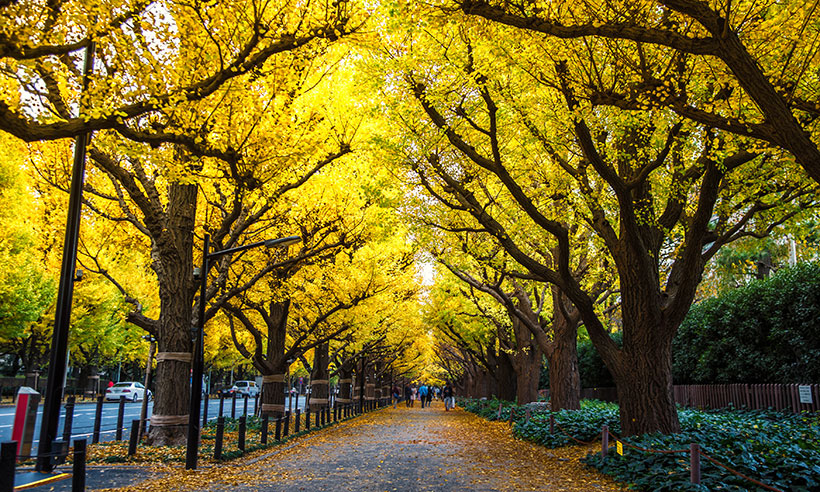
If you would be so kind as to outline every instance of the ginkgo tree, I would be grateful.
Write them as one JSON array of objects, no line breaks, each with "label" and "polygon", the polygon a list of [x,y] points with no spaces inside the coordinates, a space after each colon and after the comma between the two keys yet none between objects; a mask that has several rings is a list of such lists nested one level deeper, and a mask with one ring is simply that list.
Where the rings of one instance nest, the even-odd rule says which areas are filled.
[{"label": "ginkgo tree", "polygon": [[[133,121],[124,116],[115,118],[114,130],[97,132],[88,153],[92,164],[85,182],[85,207],[89,212],[130,229],[132,237],[123,242],[145,254],[156,279],[155,293],[144,296],[140,278],[139,289],[127,281],[128,275],[114,270],[114,257],[89,259],[93,269],[117,286],[133,308],[126,319],[158,339],[156,400],[148,440],[154,444],[180,443],[185,436],[191,347],[190,327],[213,317],[227,298],[220,291],[232,258],[223,258],[202,275],[210,277],[206,297],[196,302],[209,303],[205,320],[194,319],[192,306],[197,285],[193,275],[195,232],[211,234],[212,251],[226,249],[270,235],[288,236],[298,232],[289,228],[295,224],[274,213],[278,201],[349,150],[349,136],[324,115],[322,106],[301,98],[308,92],[318,89],[335,58],[328,54],[328,44],[302,42],[325,37],[316,22],[334,25],[347,9],[345,3],[300,7],[257,5],[248,15],[235,5],[212,6],[200,13],[185,6],[171,12],[174,22],[183,23],[202,36],[177,40],[185,49],[162,54],[171,65],[148,86],[165,88],[168,78],[205,76],[208,82],[196,89],[196,98],[174,97],[172,105],[152,104],[152,111]],[[283,260],[271,255],[268,264],[242,278],[245,283],[231,294],[238,295]],[[97,79],[110,81],[116,62],[129,63],[123,52],[113,50],[101,62],[107,67]],[[71,95],[55,88],[42,96],[57,110],[72,103]],[[43,158],[44,175],[56,183],[66,180],[59,163]],[[236,27],[222,33],[222,17],[243,19]],[[236,58],[235,65],[217,70],[220,74],[208,79],[207,71],[228,62],[226,57]],[[212,36],[232,46],[245,43],[246,53],[222,47]],[[92,102],[101,97],[92,84],[86,99]],[[273,39],[259,39],[261,32],[277,31]]]},{"label": "ginkgo tree", "polygon": [[[671,339],[693,301],[705,263],[724,245],[747,235],[766,235],[778,225],[815,206],[815,187],[785,153],[760,148],[746,139],[685,120],[668,110],[651,108],[631,112],[578,100],[574,65],[551,55],[549,39],[537,43],[529,36],[518,38],[516,30],[484,22],[462,24],[457,20],[413,33],[414,43],[389,44],[385,50],[396,95],[392,107],[405,126],[397,139],[410,168],[426,182],[425,191],[491,237],[534,278],[557,285],[577,309],[591,338],[617,383],[622,427],[625,434],[678,431],[679,425],[671,390]],[[578,240],[594,244],[602,270],[616,269],[623,329],[623,347],[611,339],[589,284],[580,282],[572,273],[573,247]],[[550,237],[556,252],[549,262],[530,242],[527,227]],[[522,228],[520,214],[508,212],[504,207],[512,202],[528,221]],[[524,53],[528,63],[517,64],[511,53]],[[572,233],[576,224],[582,225],[583,234]]]},{"label": "ginkgo tree", "polygon": [[551,39],[557,58],[579,61],[586,68],[577,78],[577,96],[599,105],[640,112],[648,107],[666,107],[682,117],[708,127],[722,130],[789,151],[814,180],[820,181],[820,136],[816,119],[820,114],[820,77],[814,69],[820,55],[817,42],[820,14],[817,2],[768,0],[760,1],[651,0],[643,2],[590,0],[571,2],[519,2],[476,0],[458,0],[439,4],[446,9],[458,8],[465,13],[532,33],[531,39]]}]

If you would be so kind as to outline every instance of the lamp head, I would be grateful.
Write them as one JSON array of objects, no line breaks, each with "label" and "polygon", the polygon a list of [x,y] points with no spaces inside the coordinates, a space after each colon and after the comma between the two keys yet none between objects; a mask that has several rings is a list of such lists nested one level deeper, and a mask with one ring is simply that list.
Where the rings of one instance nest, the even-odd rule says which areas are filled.
[{"label": "lamp head", "polygon": [[297,243],[301,241],[301,236],[288,236],[288,237],[266,240],[264,244],[266,248],[270,248],[276,246],[286,247]]}]

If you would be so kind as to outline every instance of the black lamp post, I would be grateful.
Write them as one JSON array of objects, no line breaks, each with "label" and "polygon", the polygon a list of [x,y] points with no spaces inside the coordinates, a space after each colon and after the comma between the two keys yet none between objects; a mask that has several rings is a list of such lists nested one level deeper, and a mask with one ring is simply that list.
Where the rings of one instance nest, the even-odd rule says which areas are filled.
[{"label": "black lamp post", "polygon": [[[52,444],[57,436],[68,354],[68,340],[73,292],[73,283],[82,276],[75,273],[78,240],[80,228],[87,145],[91,137],[90,131],[78,134],[75,140],[74,153],[61,272],[52,338],[47,384],[43,408],[43,415],[40,430],[36,471],[49,472],[54,468],[54,462],[51,458]],[[83,91],[86,91],[93,68],[95,42],[86,46],[82,83]]]},{"label": "black lamp post", "polygon": [[276,246],[281,246],[285,247],[302,241],[300,236],[291,236],[257,242],[237,247],[209,253],[210,241],[210,236],[206,233],[204,238],[202,267],[199,274],[200,286],[199,311],[197,331],[195,341],[192,365],[192,375],[187,442],[186,455],[186,469],[196,469],[197,463],[200,432],[199,420],[201,397],[204,356],[203,347],[203,340],[207,279],[210,260],[226,255],[258,247],[264,246],[268,248]]}]

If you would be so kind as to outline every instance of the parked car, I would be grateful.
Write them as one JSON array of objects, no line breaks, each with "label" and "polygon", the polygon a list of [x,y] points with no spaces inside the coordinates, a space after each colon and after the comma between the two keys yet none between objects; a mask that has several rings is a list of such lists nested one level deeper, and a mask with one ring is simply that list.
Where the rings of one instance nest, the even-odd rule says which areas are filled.
[{"label": "parked car", "polygon": [[128,400],[135,402],[141,400],[147,396],[149,402],[152,398],[152,393],[144,387],[142,383],[136,382],[119,382],[106,390],[105,396],[105,400],[110,401],[118,401],[122,395]]},{"label": "parked car", "polygon": [[236,381],[232,387],[230,391],[238,396],[248,395],[250,397],[256,397],[259,393],[260,389],[256,382],[251,380],[245,380],[241,381]]}]

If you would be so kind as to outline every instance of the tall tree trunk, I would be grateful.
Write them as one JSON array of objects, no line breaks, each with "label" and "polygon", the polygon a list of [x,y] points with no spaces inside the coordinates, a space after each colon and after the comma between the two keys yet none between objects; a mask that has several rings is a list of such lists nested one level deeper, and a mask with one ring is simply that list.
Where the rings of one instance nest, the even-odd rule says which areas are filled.
[{"label": "tall tree trunk", "polygon": [[[578,313],[565,298],[559,289],[553,285],[553,339],[546,354],[549,371],[550,397],[550,406],[553,411],[564,410],[580,410],[580,399],[581,387],[577,353],[577,337]],[[571,308],[573,313],[568,314]]]},{"label": "tall tree trunk", "polygon": [[349,364],[343,364],[339,370],[339,394],[337,402],[342,405],[351,403],[353,400],[353,367]]},{"label": "tall tree trunk", "polygon": [[[616,382],[620,412],[621,427],[623,435],[636,435],[660,430],[665,433],[676,433],[681,430],[672,389],[672,374],[671,341],[651,338],[625,342],[624,351],[620,353],[613,376]],[[658,334],[658,330],[650,333]]]},{"label": "tall tree trunk", "polygon": [[496,394],[498,398],[507,401],[514,401],[517,394],[517,380],[515,371],[510,357],[505,351],[501,351],[495,358],[496,364],[495,377],[497,385],[496,390]]},{"label": "tall tree trunk", "polygon": [[542,358],[540,351],[534,345],[520,350],[513,356],[515,360],[516,392],[516,401],[520,405],[536,401],[538,396],[538,385],[540,378],[540,373]]},{"label": "tall tree trunk", "polygon": [[280,302],[271,302],[269,310],[270,318],[268,325],[268,340],[266,350],[266,356],[264,360],[254,356],[254,367],[262,374],[261,415],[276,418],[284,416],[285,410],[285,393],[288,364],[285,358],[285,347],[287,335],[287,320],[289,312],[290,300]]},{"label": "tall tree trunk", "polygon": [[195,292],[192,273],[193,263],[193,237],[197,191],[197,185],[173,183],[169,187],[167,223],[162,235],[152,246],[153,268],[158,276],[160,307],[155,401],[147,441],[149,445],[181,445],[185,443],[188,418],[188,409],[190,398],[190,375],[193,345],[191,338],[193,296]]},{"label": "tall tree trunk", "polygon": [[310,408],[313,412],[318,411],[328,405],[329,387],[329,373],[328,369],[329,359],[329,343],[325,342],[315,347],[313,370],[311,377],[311,385]]}]

